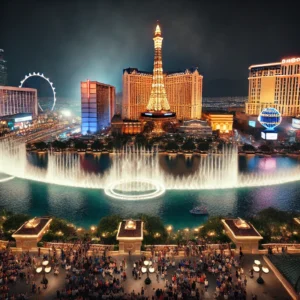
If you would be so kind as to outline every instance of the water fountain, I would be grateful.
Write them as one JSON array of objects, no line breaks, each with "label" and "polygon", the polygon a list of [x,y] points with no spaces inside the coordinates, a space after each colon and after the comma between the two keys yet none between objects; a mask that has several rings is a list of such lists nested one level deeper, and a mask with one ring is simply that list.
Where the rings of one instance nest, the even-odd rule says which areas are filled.
[{"label": "water fountain", "polygon": [[85,158],[75,153],[64,153],[56,154],[50,151],[48,153],[48,167],[43,169],[33,165],[28,161],[25,144],[12,141],[1,141],[0,146],[0,173],[7,175],[0,177],[0,182],[10,180],[15,177],[53,184],[86,188],[103,189],[107,195],[113,198],[125,200],[134,200],[149,199],[161,196],[168,189],[192,190],[209,189],[219,189],[271,185],[300,180],[300,167],[291,168],[281,171],[276,171],[269,174],[260,173],[238,174],[238,159],[237,146],[225,146],[220,153],[211,153],[206,156],[201,156],[199,166],[196,172],[188,176],[181,175],[175,176],[164,172],[159,164],[159,152],[155,149],[150,151],[143,148],[128,147],[111,155],[112,159],[112,167],[102,175],[84,171],[80,163]]}]

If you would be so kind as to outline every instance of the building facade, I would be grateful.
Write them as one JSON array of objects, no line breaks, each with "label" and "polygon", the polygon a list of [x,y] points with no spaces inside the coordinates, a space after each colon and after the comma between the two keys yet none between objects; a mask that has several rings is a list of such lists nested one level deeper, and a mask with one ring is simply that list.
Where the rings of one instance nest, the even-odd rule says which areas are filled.
[{"label": "building facade", "polygon": [[33,118],[37,117],[38,111],[37,90],[30,88],[24,88],[4,86],[0,86],[0,116],[14,115],[20,113],[31,113]]},{"label": "building facade", "polygon": [[205,112],[204,114],[203,112],[203,117],[208,123],[211,127],[213,131],[219,131],[221,135],[222,134],[231,134],[233,129],[233,114],[221,112]]},{"label": "building facade", "polygon": [[2,49],[0,49],[0,86],[6,86],[7,84],[7,63],[4,59],[4,50]]},{"label": "building facade", "polygon": [[115,87],[105,84],[94,81],[86,81],[81,83],[81,107],[82,127],[81,125],[82,134],[86,134],[95,133],[101,130],[110,125],[115,109]]},{"label": "building facade", "polygon": [[178,120],[200,119],[202,111],[202,88],[203,76],[199,74],[198,69],[196,68],[187,69],[183,72],[163,73],[162,60],[162,43],[163,39],[159,25],[157,24],[154,37],[154,66],[153,73],[140,71],[135,68],[123,69],[123,90],[122,113],[122,117],[129,119],[136,120],[140,119],[141,113],[145,112],[145,108],[149,112],[173,112]]},{"label": "building facade", "polygon": [[[202,99],[203,77],[195,67],[191,69],[188,69],[183,72],[169,73],[164,73],[164,82],[170,108],[170,110],[175,112],[178,120],[200,119],[202,112]],[[128,68],[123,71],[123,90],[122,113],[123,118],[134,119],[138,119],[147,105],[151,94],[152,78],[152,73],[140,71],[135,68]]]},{"label": "building facade", "polygon": [[279,111],[282,116],[297,116],[300,112],[300,57],[298,58],[284,59],[280,62],[257,65],[253,65],[249,67],[249,88],[248,101],[246,104],[246,114],[251,115],[258,115],[264,108],[273,107]]}]

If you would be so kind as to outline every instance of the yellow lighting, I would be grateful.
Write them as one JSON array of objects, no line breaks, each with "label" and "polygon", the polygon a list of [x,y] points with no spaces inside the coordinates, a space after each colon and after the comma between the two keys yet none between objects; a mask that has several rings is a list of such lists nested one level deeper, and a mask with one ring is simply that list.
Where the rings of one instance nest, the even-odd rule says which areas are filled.
[{"label": "yellow lighting", "polygon": [[91,226],[90,230],[91,228],[91,231],[95,231],[96,229],[96,227],[95,226]]},{"label": "yellow lighting", "polygon": [[77,230],[79,232],[81,232],[83,230],[80,226]]},{"label": "yellow lighting", "polygon": [[167,231],[172,231],[173,228],[170,224],[167,228]]}]

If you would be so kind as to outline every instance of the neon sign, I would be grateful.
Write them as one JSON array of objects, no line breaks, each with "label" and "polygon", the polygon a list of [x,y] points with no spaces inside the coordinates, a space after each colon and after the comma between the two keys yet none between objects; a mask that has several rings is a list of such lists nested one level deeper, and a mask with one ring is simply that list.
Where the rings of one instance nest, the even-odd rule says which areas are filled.
[{"label": "neon sign", "polygon": [[283,58],[282,63],[291,63],[300,62],[300,57],[298,58],[284,59]]}]

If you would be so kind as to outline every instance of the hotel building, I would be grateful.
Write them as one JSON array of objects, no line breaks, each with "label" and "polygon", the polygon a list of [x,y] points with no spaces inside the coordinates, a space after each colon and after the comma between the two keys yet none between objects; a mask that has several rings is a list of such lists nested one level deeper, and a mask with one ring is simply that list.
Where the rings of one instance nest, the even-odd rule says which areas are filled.
[{"label": "hotel building", "polygon": [[[203,77],[195,67],[182,72],[164,74],[164,83],[168,100],[170,106],[170,110],[175,112],[178,120],[200,119],[202,112],[202,95]],[[122,118],[135,119],[139,119],[141,114],[145,109],[148,103],[150,96],[152,84],[152,73],[140,71],[135,68],[128,68],[123,71],[123,91],[122,114]]]},{"label": "hotel building", "polygon": [[94,81],[86,81],[81,83],[81,100],[82,134],[88,134],[97,132],[101,130],[110,125],[111,120],[114,114],[115,108],[115,87],[105,84]]},{"label": "hotel building", "polygon": [[0,86],[0,117],[3,116],[13,115],[21,113],[31,113],[33,118],[37,117],[38,111],[37,90],[32,88],[24,88],[4,86]]},{"label": "hotel building", "polygon": [[300,57],[298,58],[284,59],[280,62],[257,65],[253,65],[249,67],[249,90],[248,101],[246,104],[246,114],[251,115],[258,115],[264,108],[273,107],[279,111],[284,116],[294,116],[299,115],[300,111]]},{"label": "hotel building", "polygon": [[161,32],[160,26],[157,24],[153,40],[154,42],[154,66],[153,73],[140,71],[135,68],[123,69],[123,88],[122,117],[125,119],[138,120],[145,111],[145,110],[155,112],[161,111],[172,113],[179,120],[201,119],[202,109],[202,86],[203,76],[200,75],[197,68],[187,69],[183,72],[164,73],[162,66],[162,42],[163,38]]}]

